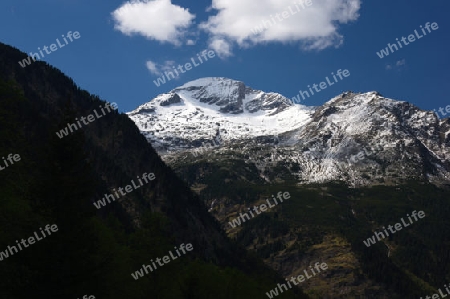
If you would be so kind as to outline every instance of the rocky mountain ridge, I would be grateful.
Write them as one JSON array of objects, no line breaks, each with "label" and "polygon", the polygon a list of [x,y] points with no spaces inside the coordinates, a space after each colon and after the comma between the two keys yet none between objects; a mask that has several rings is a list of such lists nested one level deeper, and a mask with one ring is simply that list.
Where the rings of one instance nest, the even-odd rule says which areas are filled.
[{"label": "rocky mountain ridge", "polygon": [[[224,78],[202,78],[185,84],[142,105],[127,114],[167,163],[194,163],[200,159],[212,161],[221,155],[221,159],[241,157],[246,163],[255,165],[260,177],[267,181],[274,180],[267,172],[276,167],[282,168],[282,172],[301,183],[324,182],[337,180],[344,181],[351,185],[388,184],[411,179],[417,179],[438,183],[447,183],[450,178],[449,147],[450,119],[439,119],[432,111],[424,111],[407,102],[388,99],[376,92],[360,93],[346,92],[317,107],[296,105],[282,95],[254,90],[241,82]],[[215,144],[214,148],[208,148],[208,144]]]}]

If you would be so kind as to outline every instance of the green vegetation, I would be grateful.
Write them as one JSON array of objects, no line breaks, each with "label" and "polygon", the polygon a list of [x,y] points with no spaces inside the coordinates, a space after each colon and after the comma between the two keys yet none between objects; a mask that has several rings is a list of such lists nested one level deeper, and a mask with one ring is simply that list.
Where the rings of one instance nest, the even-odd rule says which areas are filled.
[{"label": "green vegetation", "polygon": [[[267,259],[283,251],[287,252],[296,251],[298,257],[303,256],[315,244],[320,244],[326,235],[341,236],[351,244],[351,249],[360,263],[363,276],[385,286],[394,298],[408,298],[419,297],[436,290],[432,287],[438,288],[449,281],[450,265],[449,253],[450,243],[448,236],[450,232],[450,202],[447,187],[440,188],[424,182],[412,181],[400,186],[376,186],[360,188],[350,188],[342,183],[314,184],[299,186],[288,180],[281,184],[253,184],[255,174],[240,173],[246,179],[232,180],[230,176],[241,177],[238,168],[227,159],[219,162],[202,165],[203,176],[195,181],[206,186],[200,194],[204,199],[219,198],[226,202],[250,207],[259,200],[281,191],[290,191],[291,199],[241,225],[237,233],[232,233],[235,242],[253,251],[262,258]],[[373,235],[373,231],[388,225],[398,223],[414,210],[425,212],[426,217],[368,248],[362,242]],[[199,165],[190,164],[190,172],[195,178]],[[180,166],[177,172],[183,175],[184,168]],[[388,259],[388,249],[384,243],[389,245],[391,251]],[[214,171],[221,166],[221,172]],[[294,245],[289,240],[295,239]]]}]

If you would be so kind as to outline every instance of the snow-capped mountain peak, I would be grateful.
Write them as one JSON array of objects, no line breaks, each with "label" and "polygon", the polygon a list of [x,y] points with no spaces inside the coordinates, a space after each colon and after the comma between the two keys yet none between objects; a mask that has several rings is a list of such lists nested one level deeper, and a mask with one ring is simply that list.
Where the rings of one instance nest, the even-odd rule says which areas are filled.
[{"label": "snow-capped mountain peak", "polygon": [[[168,149],[173,150],[201,146],[202,142],[209,140],[219,132],[224,141],[235,139],[250,138],[258,136],[279,134],[286,131],[286,127],[297,128],[309,120],[313,110],[305,106],[292,104],[290,100],[279,94],[272,92],[268,93],[250,88],[240,81],[217,77],[198,79],[187,83],[167,93],[159,95],[154,99],[127,113],[143,133],[158,150]],[[173,142],[176,137],[177,141]]]},{"label": "snow-capped mountain peak", "polygon": [[[364,93],[344,92],[318,107],[310,107],[292,104],[290,100],[280,94],[255,90],[236,80],[212,77],[199,79],[189,82],[140,106],[128,114],[147,138],[165,159],[171,159],[181,153],[210,144],[216,144],[214,140],[221,140],[219,148],[249,155],[245,163],[254,163],[261,171],[261,175],[266,179],[262,165],[270,162],[273,167],[279,163],[291,174],[303,182],[319,182],[331,180],[344,180],[353,184],[365,184],[369,182],[382,182],[396,178],[420,178],[431,181],[450,181],[450,119],[440,120],[432,111],[424,111],[407,102],[388,99],[375,91]],[[359,155],[358,164],[352,158]]]}]

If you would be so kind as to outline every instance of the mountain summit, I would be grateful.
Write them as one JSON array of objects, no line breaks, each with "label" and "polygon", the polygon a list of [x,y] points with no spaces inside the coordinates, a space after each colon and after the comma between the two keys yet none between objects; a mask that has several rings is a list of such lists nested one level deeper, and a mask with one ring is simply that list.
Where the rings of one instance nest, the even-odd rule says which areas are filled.
[{"label": "mountain summit", "polygon": [[318,107],[295,105],[287,98],[277,93],[255,90],[238,81],[214,77],[200,79],[189,82],[140,106],[128,114],[148,140],[168,163],[179,158],[185,159],[187,150],[203,146],[216,138],[223,141],[214,151],[209,150],[204,154],[211,158],[219,153],[237,157],[243,153],[246,163],[254,163],[259,172],[260,177],[267,181],[272,180],[268,167],[281,166],[282,172],[301,182],[319,182],[342,180],[352,185],[379,183],[383,184],[398,180],[417,179],[435,182],[448,182],[450,167],[449,161],[450,125],[449,119],[440,120],[432,111],[424,111],[407,102],[389,99],[376,92],[359,93],[347,92],[337,96]]},{"label": "mountain summit", "polygon": [[242,82],[225,78],[212,77],[195,80],[187,83],[167,93],[159,95],[128,114],[155,148],[163,153],[167,150],[177,151],[201,146],[203,142],[210,141],[217,133],[225,141],[236,139],[254,138],[256,136],[276,135],[285,132],[287,127],[298,128],[311,118],[313,110],[305,106],[295,105],[287,98],[277,93],[259,91],[246,86]]}]

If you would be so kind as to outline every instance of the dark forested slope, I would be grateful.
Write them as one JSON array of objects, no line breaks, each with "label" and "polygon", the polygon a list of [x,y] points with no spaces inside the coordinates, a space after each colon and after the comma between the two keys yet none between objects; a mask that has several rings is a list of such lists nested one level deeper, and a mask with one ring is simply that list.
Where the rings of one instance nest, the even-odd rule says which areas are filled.
[{"label": "dark forested slope", "polygon": [[[128,117],[115,111],[102,116],[65,137],[59,138],[55,133],[82,116],[87,116],[106,104],[100,99],[77,87],[73,81],[56,69],[41,61],[22,69],[17,62],[27,56],[16,49],[0,43],[0,157],[6,157],[10,154],[19,154],[21,160],[0,171],[0,252],[15,244],[16,240],[27,239],[46,225],[56,224],[59,231],[0,261],[0,298],[77,298],[87,294],[102,298],[262,298],[267,290],[280,279],[257,259],[231,244],[214,218],[210,216],[204,205],[159,157]],[[157,257],[162,257],[182,243],[192,243],[194,250],[135,281],[130,274]],[[124,187],[143,173],[154,173],[156,179],[98,210],[93,204],[115,188]],[[301,293],[290,291],[282,294],[279,298],[305,298]]]}]

